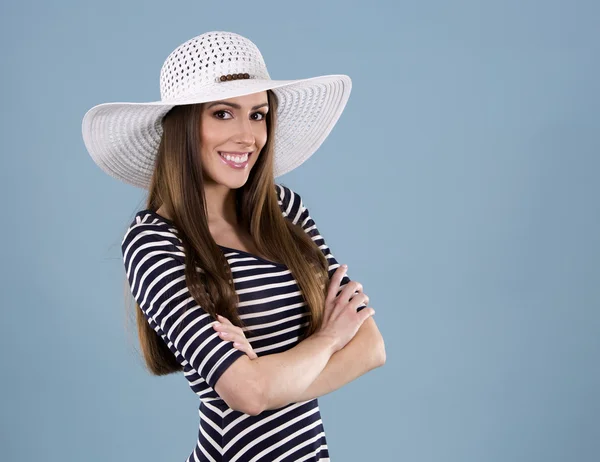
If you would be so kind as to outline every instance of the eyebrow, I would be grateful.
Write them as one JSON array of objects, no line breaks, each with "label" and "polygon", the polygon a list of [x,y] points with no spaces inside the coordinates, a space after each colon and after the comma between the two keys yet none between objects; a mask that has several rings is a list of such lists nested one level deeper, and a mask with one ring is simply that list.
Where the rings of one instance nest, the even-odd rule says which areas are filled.
[{"label": "eyebrow", "polygon": [[[229,106],[237,109],[241,109],[241,106],[235,103],[233,103],[222,101],[215,101],[208,105],[206,109],[209,109],[214,106],[217,105],[221,104]],[[267,102],[260,104],[252,107],[252,110],[255,110],[265,106],[269,106]]]}]

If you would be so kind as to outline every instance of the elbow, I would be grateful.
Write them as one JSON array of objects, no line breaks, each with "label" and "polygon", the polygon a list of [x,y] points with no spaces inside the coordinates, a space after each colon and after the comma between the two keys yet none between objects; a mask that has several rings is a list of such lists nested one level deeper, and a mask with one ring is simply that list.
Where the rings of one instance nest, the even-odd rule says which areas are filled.
[{"label": "elbow", "polygon": [[266,408],[266,401],[265,387],[262,378],[258,377],[247,377],[240,389],[240,394],[237,398],[236,406],[229,406],[236,410],[252,416],[256,416],[262,413]]},{"label": "elbow", "polygon": [[254,416],[258,415],[263,412],[266,408],[266,404],[267,400],[264,392],[265,390],[261,384],[259,379],[259,381],[253,381],[250,385],[252,392],[247,395],[247,397],[244,408],[244,413],[250,415]]},{"label": "elbow", "polygon": [[243,411],[242,412],[251,416],[257,416],[261,414],[263,412],[264,408],[260,406],[255,405],[251,405]]},{"label": "elbow", "polygon": [[386,362],[386,354],[385,349],[383,346],[380,359],[379,366],[383,366]]},{"label": "elbow", "polygon": [[231,367],[227,369],[217,381],[214,388],[219,397],[233,410],[254,416],[258,415],[266,409],[267,397],[265,390],[265,380],[257,366],[256,362],[251,360],[246,356],[242,356],[240,360],[236,361]]},{"label": "elbow", "polygon": [[255,393],[251,393],[249,389],[245,389],[242,396],[235,397],[234,399],[224,399],[225,403],[232,409],[239,412],[253,416],[257,416],[265,410],[265,407],[261,396]]},{"label": "elbow", "polygon": [[247,399],[237,410],[242,412],[251,416],[256,416],[262,413],[265,409],[260,400],[258,398],[254,399]]},{"label": "elbow", "polygon": [[376,367],[380,367],[384,365],[386,361],[386,356],[385,345],[382,337],[381,337],[377,345],[375,356],[375,361]]}]

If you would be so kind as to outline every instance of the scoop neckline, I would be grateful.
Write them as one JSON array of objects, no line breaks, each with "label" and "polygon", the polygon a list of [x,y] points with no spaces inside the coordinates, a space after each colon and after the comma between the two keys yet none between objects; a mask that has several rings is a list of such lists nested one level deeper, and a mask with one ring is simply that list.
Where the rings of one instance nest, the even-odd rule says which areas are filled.
[{"label": "scoop neckline", "polygon": [[272,265],[287,268],[286,264],[274,262],[272,261],[246,251],[238,249],[228,247],[217,244],[221,249],[235,252],[242,255],[246,255],[251,257],[257,260],[265,262]]},{"label": "scoop neckline", "polygon": [[[275,262],[251,253],[246,251],[225,246],[218,244],[216,245],[224,250],[232,251],[241,254],[249,256],[257,260],[265,262],[272,265],[280,267],[287,268],[286,264]],[[150,214],[159,219],[171,225],[176,226],[174,222],[166,218],[161,215],[150,209],[146,209],[139,212],[139,214]]]}]

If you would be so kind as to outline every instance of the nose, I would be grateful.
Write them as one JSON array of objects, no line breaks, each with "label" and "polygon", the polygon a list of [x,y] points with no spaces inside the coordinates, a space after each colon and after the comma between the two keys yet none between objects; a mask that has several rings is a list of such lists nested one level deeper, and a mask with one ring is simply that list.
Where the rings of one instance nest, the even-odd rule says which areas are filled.
[{"label": "nose", "polygon": [[255,142],[255,137],[252,126],[251,121],[246,118],[239,118],[241,119],[237,126],[237,130],[234,139],[236,143],[242,146],[249,147],[253,146]]}]

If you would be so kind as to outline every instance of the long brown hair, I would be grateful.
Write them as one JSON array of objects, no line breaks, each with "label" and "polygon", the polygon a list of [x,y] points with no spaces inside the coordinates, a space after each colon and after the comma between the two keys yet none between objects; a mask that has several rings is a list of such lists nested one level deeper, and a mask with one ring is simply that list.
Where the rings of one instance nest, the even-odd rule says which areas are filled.
[{"label": "long brown hair", "polygon": [[[186,284],[195,301],[214,318],[220,314],[239,327],[245,326],[237,312],[238,297],[234,287],[232,274],[226,259],[210,233],[206,216],[206,202],[200,152],[200,119],[204,104],[192,104],[173,107],[162,119],[163,132],[145,207],[155,211],[163,205],[176,227],[184,248]],[[321,250],[301,227],[282,215],[273,177],[274,133],[276,121],[277,99],[273,91],[267,90],[269,108],[266,119],[267,129],[267,140],[245,184],[236,191],[236,210],[238,225],[250,234],[259,253],[270,259],[286,264],[296,280],[307,305],[309,324],[300,339],[306,338],[319,329],[321,325],[326,292],[329,286],[328,263]],[[183,369],[163,339],[152,329],[136,301],[135,306],[138,335],[147,368],[153,375],[166,375]]]}]

